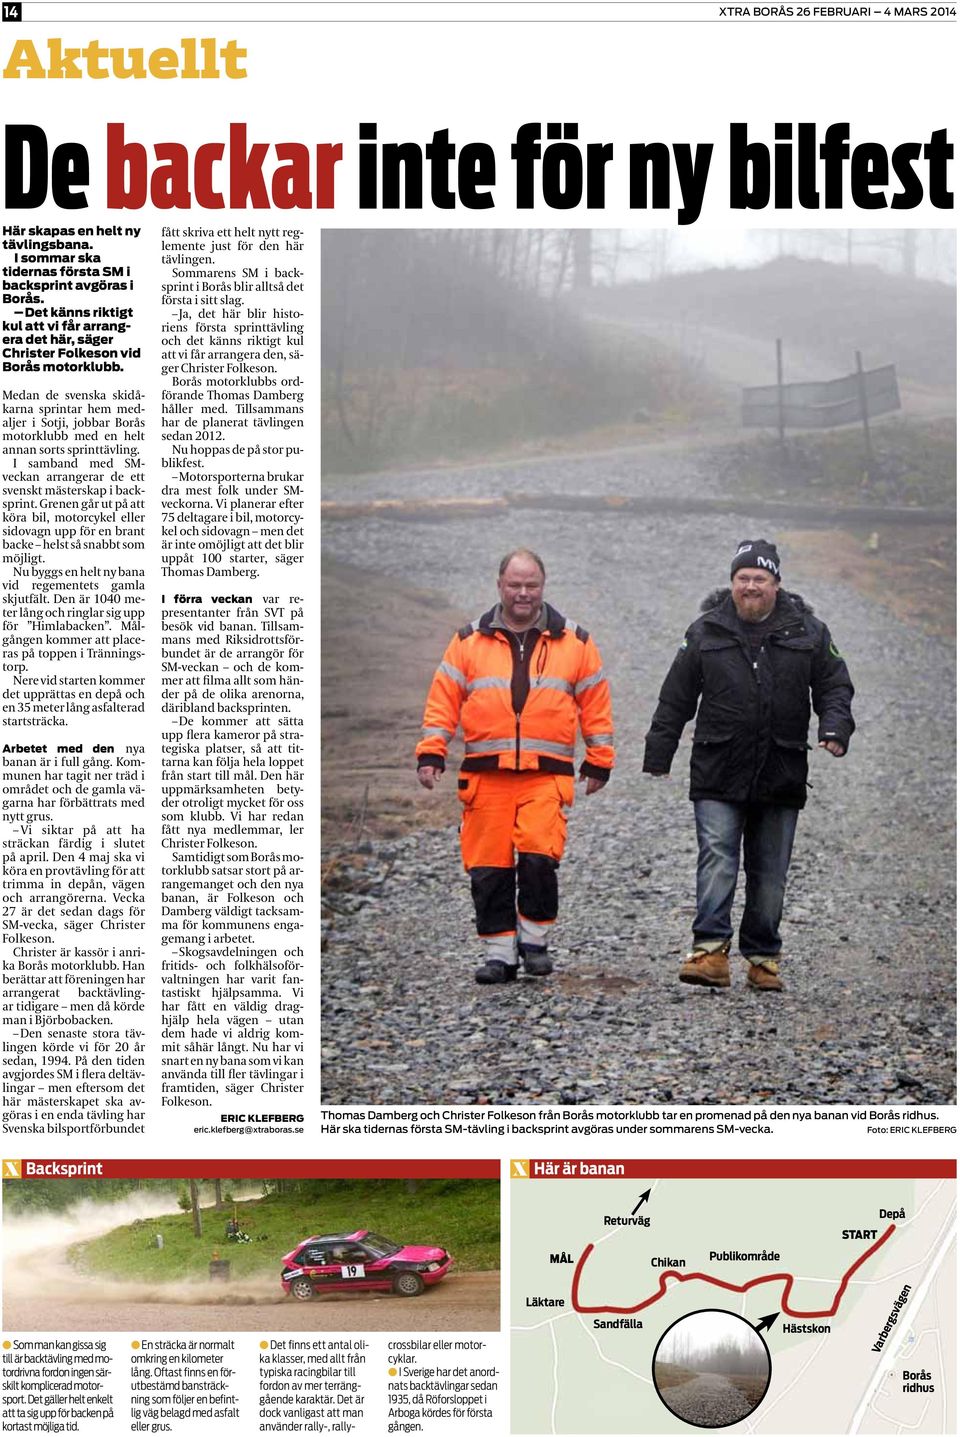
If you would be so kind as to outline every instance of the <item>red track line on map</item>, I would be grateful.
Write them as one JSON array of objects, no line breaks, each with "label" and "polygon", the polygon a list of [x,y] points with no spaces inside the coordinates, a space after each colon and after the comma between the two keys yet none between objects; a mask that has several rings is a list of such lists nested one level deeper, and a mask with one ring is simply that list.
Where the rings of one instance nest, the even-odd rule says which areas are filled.
[{"label": "red track line on map", "polygon": [[572,1281],[571,1300],[574,1310],[580,1313],[633,1314],[651,1306],[667,1294],[669,1279],[674,1278],[678,1283],[700,1280],[736,1293],[743,1293],[761,1284],[781,1281],[784,1285],[781,1301],[782,1313],[795,1318],[822,1318],[835,1316],[849,1282],[858,1269],[864,1264],[882,1247],[895,1231],[895,1224],[891,1224],[881,1236],[853,1262],[841,1278],[832,1305],[823,1311],[802,1311],[791,1308],[787,1302],[795,1280],[792,1273],[773,1273],[751,1279],[742,1285],[733,1284],[706,1273],[696,1272],[680,1272],[672,1268],[660,1274],[658,1292],[633,1306],[586,1306],[579,1301],[579,1285],[583,1269],[595,1245],[589,1243],[579,1258]]}]

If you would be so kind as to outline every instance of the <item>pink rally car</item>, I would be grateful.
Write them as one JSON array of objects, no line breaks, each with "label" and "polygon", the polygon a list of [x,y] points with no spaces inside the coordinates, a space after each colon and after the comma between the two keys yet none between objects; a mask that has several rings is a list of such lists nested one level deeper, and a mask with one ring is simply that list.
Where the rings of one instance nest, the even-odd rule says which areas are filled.
[{"label": "pink rally car", "polygon": [[453,1257],[441,1247],[401,1246],[373,1232],[361,1229],[354,1232],[310,1237],[283,1258],[281,1282],[286,1293],[301,1301],[329,1292],[370,1291],[391,1291],[403,1297],[415,1297],[447,1275],[453,1263]]}]

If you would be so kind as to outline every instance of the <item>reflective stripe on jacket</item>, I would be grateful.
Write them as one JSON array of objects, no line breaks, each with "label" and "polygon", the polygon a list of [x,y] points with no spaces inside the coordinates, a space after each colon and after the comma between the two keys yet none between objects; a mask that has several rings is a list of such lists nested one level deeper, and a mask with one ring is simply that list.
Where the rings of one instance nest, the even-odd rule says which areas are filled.
[{"label": "reflective stripe on jacket", "polygon": [[[545,628],[529,630],[522,662],[518,645],[502,627],[495,627],[495,607],[473,624],[467,625],[452,639],[435,674],[425,708],[422,738],[416,749],[419,762],[434,759],[443,768],[449,742],[460,725],[465,743],[464,769],[536,770],[572,774],[578,717],[587,752],[580,773],[606,779],[614,761],[610,689],[597,648],[587,632],[544,605]],[[519,665],[525,670],[530,684],[519,714],[513,709]]]}]

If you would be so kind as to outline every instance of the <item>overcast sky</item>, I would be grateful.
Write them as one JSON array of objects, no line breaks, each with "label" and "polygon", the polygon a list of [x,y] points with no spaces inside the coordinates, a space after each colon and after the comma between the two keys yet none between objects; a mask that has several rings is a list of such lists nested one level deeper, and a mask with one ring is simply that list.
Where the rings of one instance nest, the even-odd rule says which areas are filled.
[{"label": "overcast sky", "polygon": [[717,1348],[722,1342],[732,1340],[738,1348],[762,1351],[763,1344],[751,1326],[737,1315],[718,1310],[702,1310],[681,1319],[667,1335],[658,1354],[661,1361],[673,1361],[678,1343],[682,1352],[688,1345],[694,1352]]},{"label": "overcast sky", "polygon": [[[730,228],[701,223],[688,226],[676,226],[659,232],[668,249],[655,269],[669,272],[718,266],[750,267],[774,258],[782,244],[788,252],[829,257],[841,262],[845,261],[848,230],[809,227],[809,235],[798,239],[797,230]],[[931,241],[932,231],[918,231],[917,276],[954,280],[956,267],[956,237],[953,229],[939,232],[935,249]],[[655,231],[625,230],[620,232],[621,256],[617,269],[619,281],[650,274],[649,260],[629,258],[630,248],[649,253]],[[888,238],[880,231],[861,228],[853,231],[853,258],[862,262],[881,263],[888,268],[896,268],[895,252],[878,249],[872,242]],[[598,231],[605,245],[613,246],[614,231]]]}]

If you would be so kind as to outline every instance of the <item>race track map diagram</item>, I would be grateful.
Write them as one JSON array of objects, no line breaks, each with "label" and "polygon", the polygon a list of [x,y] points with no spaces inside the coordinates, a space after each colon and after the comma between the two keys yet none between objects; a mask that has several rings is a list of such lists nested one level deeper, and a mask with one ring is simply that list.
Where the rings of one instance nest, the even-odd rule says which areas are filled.
[{"label": "race track map diagram", "polygon": [[511,1167],[513,1428],[516,1433],[668,1433],[705,1427],[774,1433],[944,1433],[956,1431],[955,1164],[946,1162],[703,1163],[572,1160],[517,1160]]}]

